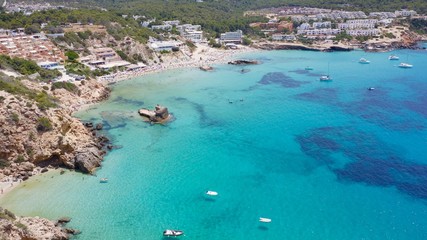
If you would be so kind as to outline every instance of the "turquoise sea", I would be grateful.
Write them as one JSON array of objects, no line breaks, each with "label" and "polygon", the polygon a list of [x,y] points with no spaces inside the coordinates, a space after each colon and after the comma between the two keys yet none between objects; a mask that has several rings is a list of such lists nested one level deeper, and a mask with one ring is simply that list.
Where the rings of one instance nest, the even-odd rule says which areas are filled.
[{"label": "turquoise sea", "polygon": [[[146,76],[116,84],[109,100],[77,114],[83,121],[104,122],[105,132],[119,148],[109,153],[95,177],[68,171],[62,175],[52,172],[31,179],[0,200],[0,205],[22,215],[36,215],[53,219],[64,216],[73,218],[68,226],[83,231],[76,239],[127,239],[160,240],[164,229],[180,229],[186,233],[181,239],[225,240],[340,239],[427,239],[427,50],[399,50],[391,53],[340,52],[276,51],[250,53],[242,57],[260,60],[263,64],[248,66],[217,65],[214,72],[204,72],[197,69],[182,69]],[[136,113],[140,107],[152,108],[158,103],[167,106],[175,119],[166,126],[146,124]],[[393,53],[414,65],[412,69],[397,68],[398,61],[389,61],[388,56]],[[319,76],[329,70],[333,82],[319,82]],[[208,190],[218,191],[217,197],[207,197],[204,193]],[[272,223],[259,223],[259,217],[272,218]],[[371,64],[358,64],[361,57],[369,59]],[[99,184],[100,177],[108,177],[109,183]],[[303,70],[307,66],[314,67],[312,71]]]}]

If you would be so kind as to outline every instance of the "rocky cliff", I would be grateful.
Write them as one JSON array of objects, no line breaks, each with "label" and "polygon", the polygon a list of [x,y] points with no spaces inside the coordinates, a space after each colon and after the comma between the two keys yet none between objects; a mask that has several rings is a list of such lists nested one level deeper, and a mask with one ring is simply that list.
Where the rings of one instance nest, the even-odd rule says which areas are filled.
[{"label": "rocky cliff", "polygon": [[[72,112],[81,105],[105,99],[109,92],[105,87],[94,81],[86,81],[85,85],[79,84],[79,94],[72,93],[64,89],[48,90],[48,94],[55,96],[59,103],[59,107],[41,110],[34,101],[22,96],[17,96],[0,90],[1,99],[0,106],[0,159],[0,179],[6,176],[10,176],[14,179],[24,179],[28,177],[36,166],[60,166],[80,170],[84,172],[91,172],[100,165],[104,152],[103,147],[106,139],[85,126],[77,119],[71,116]],[[41,87],[37,82],[21,81],[30,88],[36,90]]]},{"label": "rocky cliff", "polygon": [[28,240],[45,240],[49,239],[62,240],[69,239],[69,234],[73,233],[77,233],[76,230],[62,228],[60,222],[54,222],[43,218],[35,217],[18,217],[9,211],[0,208],[0,239],[9,240],[25,239]]}]

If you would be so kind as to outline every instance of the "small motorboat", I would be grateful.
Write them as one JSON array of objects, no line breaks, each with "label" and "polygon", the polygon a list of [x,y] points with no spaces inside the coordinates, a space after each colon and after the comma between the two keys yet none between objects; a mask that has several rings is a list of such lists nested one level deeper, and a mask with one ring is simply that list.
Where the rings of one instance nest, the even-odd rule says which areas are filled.
[{"label": "small motorboat", "polygon": [[368,90],[371,91],[376,89],[373,87],[369,87]]},{"label": "small motorboat", "polygon": [[212,196],[217,196],[218,194],[218,192],[212,191],[207,191],[206,194]]},{"label": "small motorboat", "polygon": [[395,55],[391,55],[387,58],[390,60],[399,60],[399,57]]},{"label": "small motorboat", "polygon": [[364,64],[369,64],[370,62],[370,61],[364,58],[361,58],[359,61],[359,63]]},{"label": "small motorboat", "polygon": [[260,217],[259,220],[260,222],[269,223],[272,221],[271,219],[267,218]]},{"label": "small motorboat", "polygon": [[173,230],[167,229],[163,231],[163,236],[171,237],[175,237],[180,236],[184,234],[184,232],[180,230]]},{"label": "small motorboat", "polygon": [[411,68],[414,66],[408,63],[403,63],[403,62],[399,64],[398,67],[403,68]]},{"label": "small motorboat", "polygon": [[320,81],[332,81],[332,78],[328,75],[324,75],[320,77]]},{"label": "small motorboat", "polygon": [[108,178],[101,178],[100,181],[100,183],[107,183],[108,182]]}]

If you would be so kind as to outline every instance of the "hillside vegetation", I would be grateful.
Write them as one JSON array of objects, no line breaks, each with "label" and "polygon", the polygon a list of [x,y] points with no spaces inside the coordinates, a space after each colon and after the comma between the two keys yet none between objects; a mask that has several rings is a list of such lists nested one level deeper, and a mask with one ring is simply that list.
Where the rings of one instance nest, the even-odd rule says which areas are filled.
[{"label": "hillside vegetation", "polygon": [[[111,9],[121,9],[124,11],[129,11],[138,12],[142,15],[160,14],[161,13],[166,14],[177,11],[177,7],[182,6],[187,9],[204,11],[206,8],[211,11],[228,12],[236,12],[269,7],[286,6],[302,6],[328,8],[341,9],[371,11],[392,11],[403,8],[412,9],[424,14],[427,13],[427,1],[423,0],[338,0],[334,1],[324,0],[230,0],[226,1],[210,0],[206,0],[202,3],[197,3],[193,0],[83,0],[72,3],[62,0],[50,0],[46,1],[65,5],[74,4],[74,6],[82,6],[91,7],[96,6]],[[197,11],[193,11],[187,10],[183,15],[190,13],[198,15]],[[41,0],[35,0],[41,2]]]}]

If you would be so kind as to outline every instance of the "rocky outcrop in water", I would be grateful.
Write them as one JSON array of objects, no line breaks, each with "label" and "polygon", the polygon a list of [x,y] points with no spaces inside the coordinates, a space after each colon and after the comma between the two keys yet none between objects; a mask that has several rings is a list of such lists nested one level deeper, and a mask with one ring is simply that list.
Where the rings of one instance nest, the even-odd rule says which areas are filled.
[{"label": "rocky outcrop in water", "polygon": [[212,71],[213,69],[213,67],[212,66],[204,65],[202,66],[200,66],[199,69],[203,71]]},{"label": "rocky outcrop in water", "polygon": [[229,62],[228,63],[228,64],[235,65],[246,65],[255,64],[259,64],[259,62],[255,60],[234,60]]},{"label": "rocky outcrop in water", "polygon": [[167,108],[163,106],[157,105],[156,104],[155,111],[143,108],[138,111],[139,114],[147,119],[148,119],[149,122],[154,123],[164,123],[170,120],[171,119],[171,115],[169,113]]}]

